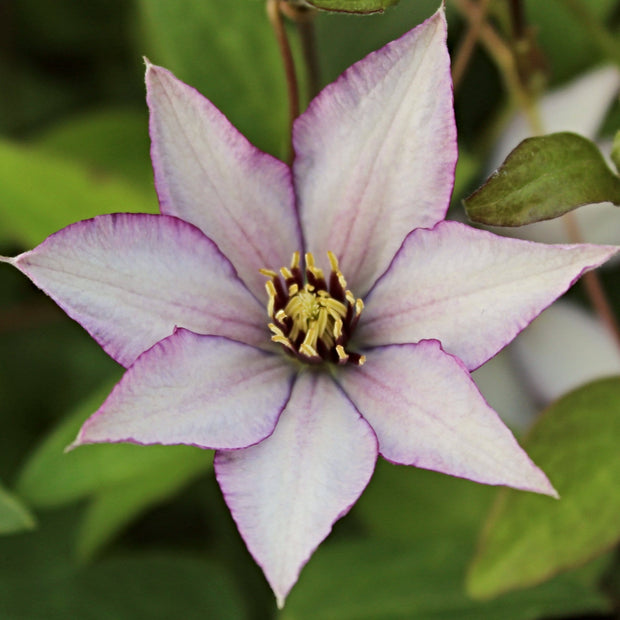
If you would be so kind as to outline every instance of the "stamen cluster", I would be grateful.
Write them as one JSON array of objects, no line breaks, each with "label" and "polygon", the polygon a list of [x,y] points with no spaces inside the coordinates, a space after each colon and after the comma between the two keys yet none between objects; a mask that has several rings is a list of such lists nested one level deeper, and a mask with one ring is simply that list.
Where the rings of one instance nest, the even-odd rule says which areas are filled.
[{"label": "stamen cluster", "polygon": [[320,268],[316,267],[312,253],[305,254],[305,282],[300,264],[300,252],[294,252],[290,268],[282,267],[280,273],[262,268],[261,273],[271,278],[266,283],[268,298],[267,312],[272,321],[269,325],[273,341],[282,345],[289,354],[306,363],[318,363],[326,361],[341,365],[349,362],[361,366],[365,361],[365,356],[347,350],[347,346],[357,324],[363,308],[363,300],[355,298],[351,291],[347,289],[346,281],[339,268],[338,262],[333,252],[328,252],[331,270],[328,282]]}]

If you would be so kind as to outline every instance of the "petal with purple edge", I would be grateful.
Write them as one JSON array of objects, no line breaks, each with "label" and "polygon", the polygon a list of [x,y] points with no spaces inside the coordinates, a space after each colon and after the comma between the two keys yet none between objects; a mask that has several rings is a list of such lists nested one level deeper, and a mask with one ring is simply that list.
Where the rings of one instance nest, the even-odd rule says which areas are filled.
[{"label": "petal with purple edge", "polygon": [[142,444],[184,444],[207,448],[240,448],[259,442],[271,433],[290,395],[293,371],[285,359],[242,343],[220,337],[199,335],[180,328],[171,336],[159,342],[137,359],[98,411],[85,422],[73,446],[104,442],[130,442]]},{"label": "petal with purple edge", "polygon": [[301,249],[302,245],[295,207],[290,169],[282,162],[258,150],[239,133],[216,107],[199,93],[162,68],[147,63],[147,99],[150,111],[151,154],[157,190],[162,213],[177,216],[196,225],[217,244],[234,265],[242,279],[259,300],[265,298],[264,277],[257,271],[261,268],[277,269],[289,263],[293,252]]},{"label": "petal with purple edge", "polygon": [[243,450],[217,452],[215,460],[215,471],[226,501],[250,552],[261,567],[275,594],[280,607],[297,578],[301,569],[321,541],[329,534],[333,523],[347,512],[363,491],[373,472],[377,454],[377,444],[375,435],[350,402],[328,376],[306,371],[298,377],[290,399],[273,434],[260,444]]},{"label": "petal with purple edge", "polygon": [[493,485],[504,485],[554,496],[558,495],[542,471],[536,467],[520,447],[507,427],[483,399],[466,369],[458,359],[444,352],[437,341],[423,341],[417,344],[393,345],[370,350],[366,365],[340,373],[339,382],[367,421],[371,424],[378,438],[380,453],[387,459],[396,463],[414,466]]},{"label": "petal with purple edge", "polygon": [[414,228],[431,226],[445,217],[452,189],[457,153],[449,58],[447,49],[445,16],[441,10],[420,26],[349,68],[340,79],[323,90],[295,122],[294,131],[295,162],[293,167],[307,249],[322,257],[329,249],[336,254],[351,289],[358,295],[364,295],[373,282],[386,268],[407,234]]},{"label": "petal with purple edge", "polygon": [[101,216],[74,224],[52,235],[38,247],[9,261],[24,273],[88,331],[114,359],[128,367],[140,354],[173,331],[176,325],[200,333],[226,336],[254,345],[268,341],[265,331],[264,310],[238,278],[232,266],[213,243],[192,225],[173,217],[142,214],[117,214]]},{"label": "petal with purple edge", "polygon": [[425,339],[438,339],[446,351],[459,357],[470,370],[477,368],[506,345],[541,312],[568,289],[584,272],[601,264],[619,251],[619,247],[588,245],[548,245],[502,237],[455,222],[442,222],[430,230],[422,229],[412,232],[406,239],[387,272],[381,277],[365,300],[366,306],[358,327],[358,337],[365,346],[415,342]]}]

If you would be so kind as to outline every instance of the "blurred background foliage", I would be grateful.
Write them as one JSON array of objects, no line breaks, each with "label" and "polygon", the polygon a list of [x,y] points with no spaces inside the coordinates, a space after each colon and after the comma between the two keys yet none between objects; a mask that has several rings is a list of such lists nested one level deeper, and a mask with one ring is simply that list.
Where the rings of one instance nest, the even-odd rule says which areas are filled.
[{"label": "blurred background foliage", "polygon": [[[270,590],[242,544],[214,480],[210,453],[187,447],[89,446],[64,455],[82,421],[96,408],[122,372],[85,333],[15,271],[0,268],[0,558],[0,618],[13,619],[245,618],[259,620],[277,616]],[[287,144],[287,102],[281,62],[262,0],[90,0],[84,4],[68,0],[3,0],[0,9],[0,254],[13,255],[33,246],[64,225],[105,212],[158,210],[150,167],[142,56],[165,66],[213,100],[256,145],[282,158]],[[361,500],[309,563],[280,617],[290,619],[478,619],[611,618],[620,599],[616,547],[620,538],[619,459],[620,389],[617,379],[568,396],[550,408],[526,441],[567,501],[549,509],[548,499],[485,487],[428,472],[381,463]],[[544,69],[536,86],[539,92],[567,82],[600,63],[618,62],[618,49],[601,42],[601,31],[618,43],[620,4],[614,0],[522,2]],[[460,200],[484,178],[487,159],[514,102],[506,95],[501,74],[483,49],[476,48],[455,96],[461,152],[453,215],[463,218]],[[322,84],[331,81],[351,63],[410,29],[436,10],[438,0],[403,0],[384,14],[365,17],[318,14],[316,30]],[[461,10],[447,0],[451,50],[455,50],[467,28]],[[506,0],[493,0],[496,28],[508,38]],[[464,578],[492,504],[485,541],[470,570],[466,595]],[[620,118],[617,102],[608,110],[602,132],[612,134]],[[618,268],[605,273],[607,289],[618,291]],[[587,6],[589,20],[579,19],[579,7]],[[589,535],[573,537],[585,527]]]}]

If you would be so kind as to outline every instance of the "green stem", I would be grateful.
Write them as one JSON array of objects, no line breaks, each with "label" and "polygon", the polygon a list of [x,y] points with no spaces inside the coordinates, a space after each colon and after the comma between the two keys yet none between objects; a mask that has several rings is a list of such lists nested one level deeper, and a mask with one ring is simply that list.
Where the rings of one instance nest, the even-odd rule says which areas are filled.
[{"label": "green stem", "polygon": [[300,37],[302,55],[306,71],[306,79],[309,99],[313,98],[318,92],[320,87],[320,80],[319,67],[314,24],[317,10],[286,1],[280,5],[283,13],[294,22],[297,26]]},{"label": "green stem", "polygon": [[283,61],[287,86],[289,106],[289,134],[288,155],[287,159],[290,164],[294,156],[292,142],[292,129],[294,121],[299,115],[299,90],[294,61],[290,45],[288,39],[282,16],[280,0],[267,0],[267,13],[273,28]]}]

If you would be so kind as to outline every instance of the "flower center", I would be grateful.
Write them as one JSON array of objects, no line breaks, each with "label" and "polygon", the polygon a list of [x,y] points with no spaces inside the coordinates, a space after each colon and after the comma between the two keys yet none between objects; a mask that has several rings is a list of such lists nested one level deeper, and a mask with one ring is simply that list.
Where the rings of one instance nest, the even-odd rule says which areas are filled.
[{"label": "flower center", "polygon": [[313,254],[305,254],[305,282],[300,265],[300,252],[294,252],[290,268],[282,267],[279,273],[266,269],[260,269],[262,274],[270,278],[266,283],[268,297],[267,312],[272,321],[269,325],[273,341],[281,344],[289,354],[306,363],[316,363],[327,361],[342,365],[348,363],[361,365],[366,361],[364,356],[346,349],[363,309],[363,300],[355,298],[351,291],[346,288],[346,281],[339,268],[337,259],[332,252],[327,252],[332,269],[328,281],[324,278],[323,270],[315,266]]}]

